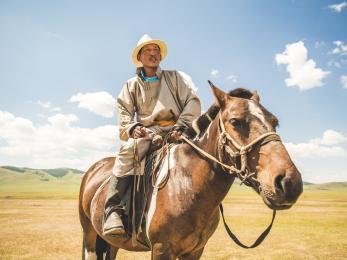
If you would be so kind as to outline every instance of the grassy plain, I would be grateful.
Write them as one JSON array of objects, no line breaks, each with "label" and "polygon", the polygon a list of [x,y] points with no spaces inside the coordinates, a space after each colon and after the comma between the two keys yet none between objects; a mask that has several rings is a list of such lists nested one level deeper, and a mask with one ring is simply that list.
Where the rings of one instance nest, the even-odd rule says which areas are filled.
[{"label": "grassy plain", "polygon": [[[78,218],[77,200],[78,194],[78,180],[73,176],[63,176],[72,179],[68,181],[63,178],[59,180],[44,181],[39,188],[34,180],[29,186],[30,180],[15,183],[0,178],[0,259],[81,259],[81,242],[82,234]],[[273,228],[263,243],[258,248],[246,250],[239,247],[232,242],[226,233],[221,222],[217,230],[206,246],[202,259],[347,259],[347,190],[345,186],[340,184],[326,187],[305,186],[305,191],[295,206],[291,210],[278,212]],[[254,192],[234,185],[224,202],[226,217],[230,227],[244,243],[251,244],[266,227],[271,219],[271,212]],[[150,253],[136,253],[119,250],[118,259],[150,259]]]}]

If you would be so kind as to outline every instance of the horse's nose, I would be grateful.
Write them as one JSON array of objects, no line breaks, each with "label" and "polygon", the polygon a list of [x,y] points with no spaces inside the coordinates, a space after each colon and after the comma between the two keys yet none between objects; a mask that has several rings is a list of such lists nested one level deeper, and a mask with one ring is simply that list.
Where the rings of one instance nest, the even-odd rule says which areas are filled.
[{"label": "horse's nose", "polygon": [[302,185],[296,181],[292,178],[290,174],[289,174],[284,173],[277,176],[274,181],[274,185],[277,192],[281,194],[282,193],[284,197],[287,202],[293,202],[298,198],[302,191]]},{"label": "horse's nose", "polygon": [[274,186],[276,190],[276,192],[283,192],[284,194],[284,187],[282,185],[282,181],[285,177],[285,173],[281,174],[280,174],[275,178],[274,182]]}]

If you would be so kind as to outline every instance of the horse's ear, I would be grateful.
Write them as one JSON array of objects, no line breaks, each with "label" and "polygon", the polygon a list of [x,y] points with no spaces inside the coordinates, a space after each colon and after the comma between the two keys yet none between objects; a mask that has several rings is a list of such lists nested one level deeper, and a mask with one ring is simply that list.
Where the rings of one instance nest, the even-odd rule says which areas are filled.
[{"label": "horse's ear", "polygon": [[253,93],[251,94],[253,94],[251,98],[251,100],[252,100],[259,104],[260,102],[260,98],[256,90],[255,90],[251,92]]},{"label": "horse's ear", "polygon": [[225,92],[216,87],[212,82],[208,80],[208,84],[209,83],[211,87],[216,100],[217,105],[221,108],[223,109],[225,106],[226,101],[228,96]]}]

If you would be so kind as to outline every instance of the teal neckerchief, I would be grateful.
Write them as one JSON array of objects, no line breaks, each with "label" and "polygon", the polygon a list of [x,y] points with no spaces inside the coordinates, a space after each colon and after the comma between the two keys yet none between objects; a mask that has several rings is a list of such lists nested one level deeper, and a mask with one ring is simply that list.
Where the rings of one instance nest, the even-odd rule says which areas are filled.
[{"label": "teal neckerchief", "polygon": [[141,70],[141,75],[144,80],[145,81],[151,83],[159,80],[158,76],[148,77],[147,78],[144,74],[144,72],[145,71]]}]

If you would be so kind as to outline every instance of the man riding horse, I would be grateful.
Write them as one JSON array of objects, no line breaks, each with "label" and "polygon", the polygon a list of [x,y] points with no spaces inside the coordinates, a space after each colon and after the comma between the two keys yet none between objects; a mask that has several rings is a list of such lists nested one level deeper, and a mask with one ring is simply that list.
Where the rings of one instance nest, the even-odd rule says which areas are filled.
[{"label": "man riding horse", "polygon": [[140,161],[144,159],[154,137],[159,135],[163,137],[168,135],[174,139],[177,139],[185,128],[191,125],[192,121],[200,115],[201,111],[200,99],[196,96],[190,83],[186,80],[176,71],[161,70],[159,64],[167,56],[167,49],[166,45],[163,41],[151,38],[148,34],[142,36],[132,54],[132,58],[137,68],[136,72],[136,76],[128,80],[123,87],[117,99],[117,104],[119,115],[119,128],[120,140],[126,141],[121,146],[115,162],[105,203],[105,215],[103,227],[103,235],[121,236],[125,234],[124,228],[121,218],[123,208],[121,204],[121,200],[130,184],[133,176],[137,169],[133,166],[136,159]]}]

